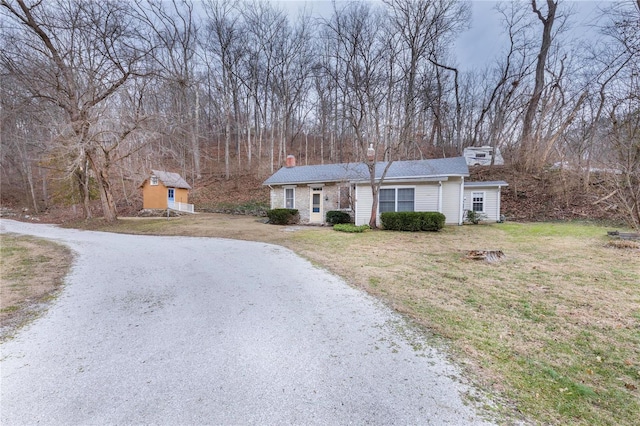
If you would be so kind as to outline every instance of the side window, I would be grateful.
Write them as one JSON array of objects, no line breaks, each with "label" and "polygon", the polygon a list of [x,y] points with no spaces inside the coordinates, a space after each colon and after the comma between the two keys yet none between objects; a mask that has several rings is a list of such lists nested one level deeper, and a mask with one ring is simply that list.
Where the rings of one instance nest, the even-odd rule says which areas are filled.
[{"label": "side window", "polygon": [[158,184],[158,177],[156,176],[151,176],[150,181],[150,185],[153,186],[157,186]]},{"label": "side window", "polygon": [[472,195],[472,210],[475,212],[484,212],[484,192],[473,192]]},{"label": "side window", "polygon": [[294,201],[295,199],[294,188],[285,188],[285,208],[291,209],[295,209],[294,205],[295,205]]}]

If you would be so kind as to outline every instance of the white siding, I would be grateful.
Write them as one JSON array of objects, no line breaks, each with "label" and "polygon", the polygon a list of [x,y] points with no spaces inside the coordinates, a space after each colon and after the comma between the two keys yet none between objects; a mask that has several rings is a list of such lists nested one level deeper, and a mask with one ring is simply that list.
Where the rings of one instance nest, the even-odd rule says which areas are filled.
[{"label": "white siding", "polygon": [[371,186],[364,184],[366,185],[356,185],[356,207],[355,224],[359,226],[359,225],[368,224],[371,214],[372,201],[372,197]]},{"label": "white siding", "polygon": [[[439,211],[438,205],[439,201],[439,184],[435,182],[426,184],[419,183],[412,185],[382,185],[382,188],[415,188],[414,211]],[[358,225],[368,224],[371,214],[372,198],[371,187],[367,184],[363,184],[356,187],[356,207],[355,224]],[[379,215],[378,213],[378,224],[380,224]],[[458,193],[458,201],[459,199],[459,191]]]},{"label": "white siding", "polygon": [[[414,207],[415,211],[439,211],[445,215],[447,224],[458,224],[460,219],[461,178],[452,177],[447,181],[442,181],[442,207],[439,206],[439,183],[435,182],[398,185],[383,185],[382,188],[415,188],[415,202]],[[368,224],[371,212],[372,198],[371,189],[368,184],[358,184],[354,195],[355,203],[355,225]],[[466,203],[470,203],[471,191],[486,191],[485,208],[491,220],[499,220],[500,213],[497,208],[497,188],[492,188],[470,188],[465,190],[465,210],[471,208]],[[297,186],[295,192],[295,206],[300,212],[301,222],[305,223],[309,222],[309,188],[304,186]],[[271,192],[271,204],[272,208],[282,207],[284,202],[284,189],[276,186]],[[333,208],[332,201],[337,195],[332,193],[337,191],[336,187],[333,192],[326,188],[330,202],[324,206],[325,210]]]},{"label": "white siding", "polygon": [[446,224],[459,224],[460,216],[461,183],[462,179],[453,177],[446,181],[442,181],[442,189],[443,193],[442,196],[443,204],[441,212],[445,215],[446,220]]},{"label": "white siding", "polygon": [[415,190],[415,211],[424,212],[435,212],[439,211],[438,201],[439,203],[439,185],[436,181],[435,183],[423,184],[416,185]]},{"label": "white siding", "polygon": [[473,187],[466,187],[464,192],[465,194],[464,207],[465,211],[472,209],[472,192],[482,192],[485,194],[484,205],[484,212],[487,216],[487,220],[494,221],[500,221],[500,204],[499,200],[500,196],[500,187],[485,187],[475,186]]}]

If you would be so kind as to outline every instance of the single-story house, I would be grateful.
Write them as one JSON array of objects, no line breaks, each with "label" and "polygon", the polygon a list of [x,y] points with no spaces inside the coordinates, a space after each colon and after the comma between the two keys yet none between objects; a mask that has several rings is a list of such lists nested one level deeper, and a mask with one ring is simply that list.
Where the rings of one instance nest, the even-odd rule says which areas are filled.
[{"label": "single-story house", "polygon": [[[486,220],[500,221],[500,190],[508,184],[504,181],[482,182],[466,182],[465,178],[470,175],[465,157],[407,161],[393,161],[382,184],[379,195],[378,220],[380,212],[393,211],[436,211],[445,214],[447,224],[463,224],[467,209],[486,214]],[[373,198],[367,165],[363,163],[353,163],[299,166],[295,166],[295,160],[288,158],[287,164],[262,183],[270,188],[270,208],[293,208],[299,210],[301,223],[321,224],[325,222],[327,211],[334,210],[348,211],[354,219],[356,226],[369,223]],[[377,162],[375,168],[376,181],[379,181],[387,162]]]},{"label": "single-story house", "polygon": [[176,206],[188,205],[188,192],[192,187],[177,173],[156,170],[152,170],[150,175],[140,186],[143,192],[143,209],[165,209],[169,208],[179,210],[184,210]]}]

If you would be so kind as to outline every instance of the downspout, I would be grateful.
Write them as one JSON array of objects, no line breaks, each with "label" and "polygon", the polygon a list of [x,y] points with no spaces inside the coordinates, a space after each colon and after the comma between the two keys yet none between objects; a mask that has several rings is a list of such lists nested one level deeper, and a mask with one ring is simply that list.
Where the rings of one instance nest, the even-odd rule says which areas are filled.
[{"label": "downspout", "polygon": [[358,186],[359,185],[355,184],[355,189],[353,197],[354,215],[354,222],[356,226],[360,226],[358,224],[358,201],[357,203],[358,197]]},{"label": "downspout", "polygon": [[443,196],[442,191],[442,181],[439,181],[438,196],[438,212],[441,213],[442,213],[442,206]]},{"label": "downspout", "polygon": [[459,219],[458,224],[461,225],[463,224],[464,212],[464,176],[462,176],[461,179],[460,192],[459,213]]},{"label": "downspout", "polygon": [[498,186],[497,201],[497,214],[496,221],[499,222],[501,221],[501,186]]}]

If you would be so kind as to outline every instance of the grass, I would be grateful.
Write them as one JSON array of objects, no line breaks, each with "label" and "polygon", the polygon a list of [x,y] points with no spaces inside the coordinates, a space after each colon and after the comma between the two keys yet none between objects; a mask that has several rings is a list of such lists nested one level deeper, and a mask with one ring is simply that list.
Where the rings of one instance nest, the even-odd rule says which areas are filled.
[{"label": "grass", "polygon": [[67,248],[49,241],[30,237],[2,234],[0,248],[0,325],[2,329],[0,335],[0,341],[6,340],[19,328],[37,316],[42,310],[43,304],[52,300],[57,293],[70,266],[72,257],[70,252]]},{"label": "grass", "polygon": [[[437,233],[400,233],[377,231],[355,234],[332,232],[330,228],[309,227],[292,233],[288,228],[262,224],[253,219],[211,215],[167,221],[122,221],[115,226],[96,226],[101,229],[120,232],[214,236],[263,241],[283,245],[338,274],[352,284],[380,298],[397,310],[410,317],[427,332],[443,337],[478,386],[488,389],[514,411],[538,424],[613,425],[636,425],[640,410],[640,252],[637,248],[610,246],[605,227],[575,223],[500,224],[456,227],[448,227]],[[467,259],[467,250],[501,250],[506,258],[492,263]]]}]

